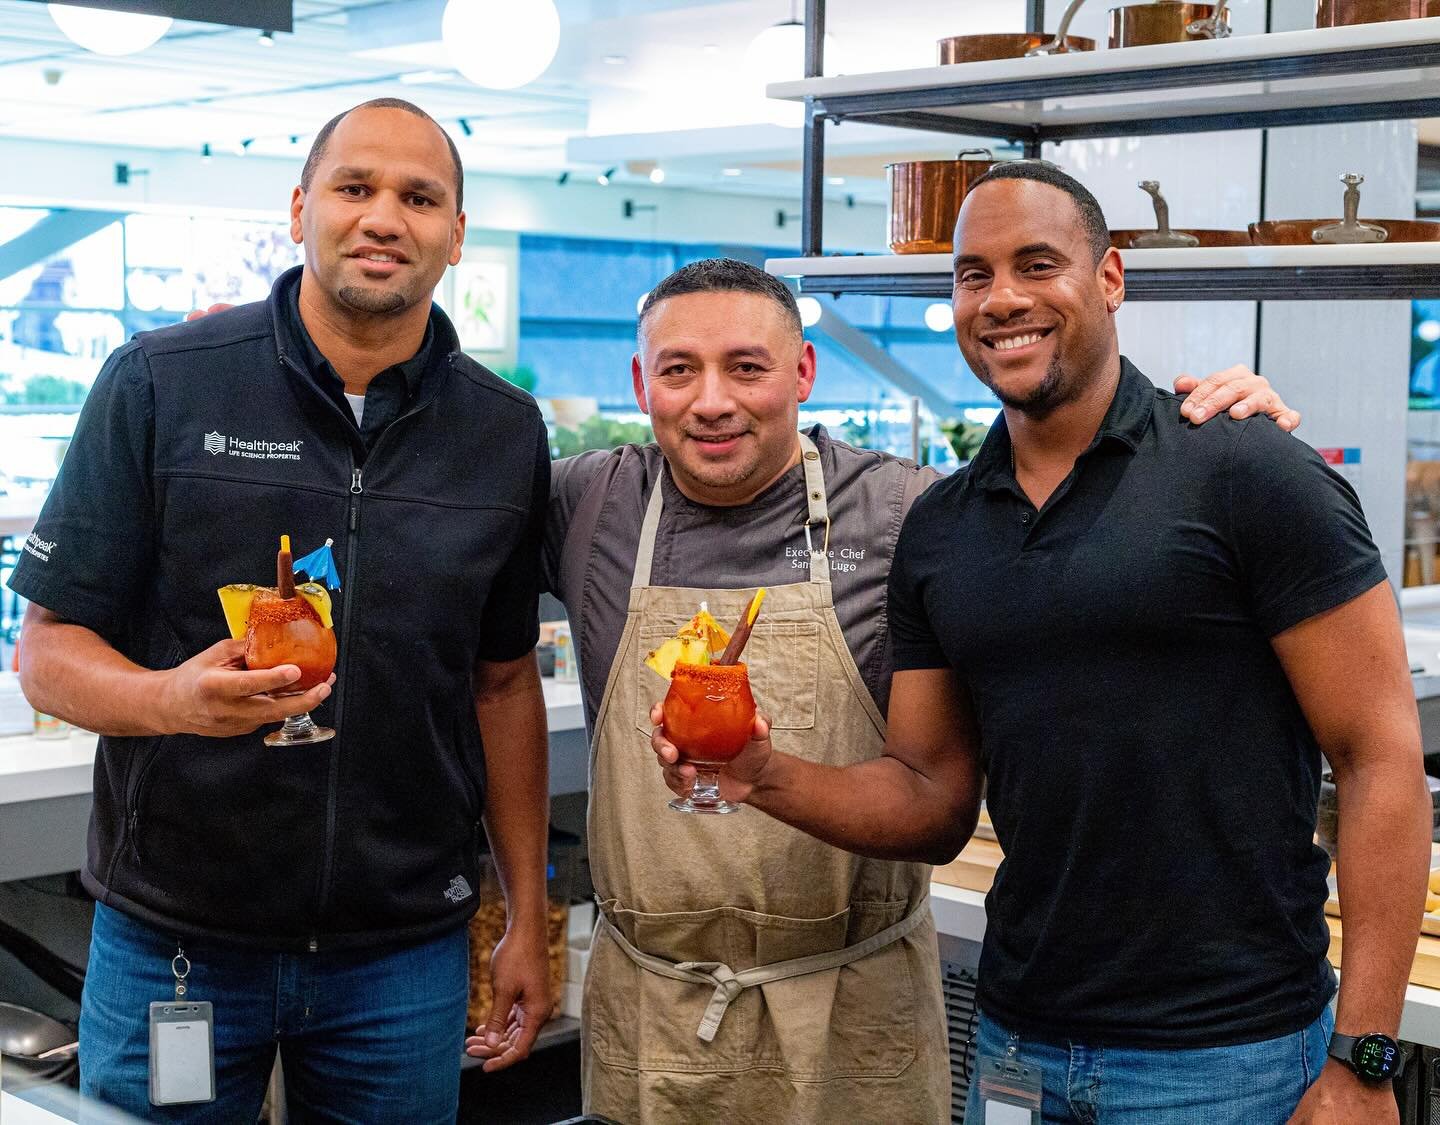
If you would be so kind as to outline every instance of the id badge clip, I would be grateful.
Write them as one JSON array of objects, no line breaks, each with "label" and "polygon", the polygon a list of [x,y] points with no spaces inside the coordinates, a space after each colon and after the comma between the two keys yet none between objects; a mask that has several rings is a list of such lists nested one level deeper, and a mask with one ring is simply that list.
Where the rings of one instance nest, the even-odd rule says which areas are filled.
[{"label": "id badge clip", "polygon": [[190,999],[187,981],[190,965],[181,946],[170,964],[176,981],[174,1000],[152,1002],[149,1006],[149,1101],[156,1106],[209,1102],[215,1099],[215,1077],[212,1003]]},{"label": "id badge clip", "polygon": [[977,1086],[983,1110],[982,1125],[1040,1125],[1042,1118],[1043,1090],[1040,1070],[1036,1065],[1020,1062],[1013,1049],[1004,1058],[986,1057],[979,1060]]}]

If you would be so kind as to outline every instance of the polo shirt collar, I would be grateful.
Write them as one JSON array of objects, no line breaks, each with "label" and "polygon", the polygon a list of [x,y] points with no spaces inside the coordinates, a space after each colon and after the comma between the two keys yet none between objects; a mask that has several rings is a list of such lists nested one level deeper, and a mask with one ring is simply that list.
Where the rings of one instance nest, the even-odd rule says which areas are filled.
[{"label": "polo shirt collar", "polygon": [[[277,283],[276,333],[281,353],[299,362],[303,369],[322,387],[328,382],[339,383],[339,376],[315,344],[304,324],[299,307],[299,296],[302,267],[296,267],[280,278]],[[387,369],[400,371],[405,381],[407,398],[417,394],[428,365],[435,334],[432,315],[419,349],[412,357]]]},{"label": "polo shirt collar", "polygon": [[[1121,370],[1116,392],[1094,439],[1081,455],[1083,457],[1108,441],[1118,442],[1133,452],[1138,449],[1152,416],[1154,403],[1154,385],[1126,357],[1120,356]],[[1012,491],[1017,487],[1012,465],[1012,444],[1003,412],[997,418],[978,453],[969,466],[968,479],[971,486],[985,491],[996,490]]]}]

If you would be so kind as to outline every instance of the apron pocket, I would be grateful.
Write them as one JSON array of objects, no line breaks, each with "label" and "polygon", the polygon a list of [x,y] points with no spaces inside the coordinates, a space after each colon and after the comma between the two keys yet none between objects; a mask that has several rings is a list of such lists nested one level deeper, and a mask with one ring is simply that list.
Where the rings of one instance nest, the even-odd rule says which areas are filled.
[{"label": "apron pocket", "polygon": [[815,726],[819,646],[819,625],[815,622],[766,622],[757,621],[743,655],[750,668],[751,687],[759,710],[770,718],[772,729],[801,731]]},{"label": "apron pocket", "polygon": [[[819,625],[814,621],[766,623],[763,619],[755,625],[742,657],[749,668],[751,686],[759,711],[768,717],[774,730],[803,730],[815,727],[819,645]],[[635,662],[636,728],[648,737],[653,729],[649,713],[654,703],[664,700],[669,683],[644,664],[644,656],[671,637],[684,622],[680,620],[673,625],[645,625],[638,629],[638,646],[642,654]]]},{"label": "apron pocket", "polygon": [[[821,1082],[845,1078],[890,1078],[900,1075],[913,1063],[917,1052],[917,996],[911,945],[915,934],[838,969],[762,984],[768,1026],[763,1032],[774,1036],[782,1046],[786,1073],[792,1081]],[[869,935],[899,921],[909,910],[906,901],[879,903],[854,903],[851,910],[851,935]]]}]

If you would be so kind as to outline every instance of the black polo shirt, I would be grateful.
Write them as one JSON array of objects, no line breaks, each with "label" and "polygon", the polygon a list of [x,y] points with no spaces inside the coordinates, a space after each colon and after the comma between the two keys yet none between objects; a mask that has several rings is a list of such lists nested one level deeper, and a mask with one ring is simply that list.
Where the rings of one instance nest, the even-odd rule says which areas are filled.
[{"label": "black polo shirt", "polygon": [[1275,634],[1371,589],[1387,578],[1353,490],[1310,449],[1263,417],[1193,426],[1179,416],[1180,401],[1123,360],[1119,387],[1104,422],[1072,472],[1038,513],[1016,483],[1003,416],[968,470],[940,482],[917,501],[902,530],[889,586],[896,669],[954,667],[969,685],[978,712],[990,814],[1006,856],[989,896],[979,983],[980,1006],[1003,1025],[1044,1038],[1152,1046],[1207,1046],[1260,1040],[1294,1032],[1315,1019],[1334,991],[1324,914],[1328,858],[1313,843],[1321,754],[1269,641]]},{"label": "black polo shirt", "polygon": [[[428,320],[420,348],[410,359],[391,366],[374,376],[366,388],[362,421],[357,427],[367,453],[383,430],[404,412],[418,390],[428,365],[434,332]],[[300,360],[306,372],[321,390],[339,406],[346,417],[353,419],[355,415],[344,395],[344,382],[315,344],[304,324],[299,307],[300,277],[298,273],[278,304],[283,316],[277,330],[281,336],[282,351]],[[292,342],[299,347],[283,347],[286,342]]]}]

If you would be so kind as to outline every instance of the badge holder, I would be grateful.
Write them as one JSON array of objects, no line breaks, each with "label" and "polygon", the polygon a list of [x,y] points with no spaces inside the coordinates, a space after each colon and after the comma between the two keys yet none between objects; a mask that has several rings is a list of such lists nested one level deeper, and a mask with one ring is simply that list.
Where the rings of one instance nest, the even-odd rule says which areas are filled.
[{"label": "badge holder", "polygon": [[187,979],[191,966],[181,947],[177,947],[177,955],[170,961],[176,984],[174,1001],[152,1002],[149,1007],[149,1101],[156,1106],[209,1102],[215,1100],[215,1077],[212,1003],[189,1000]]},{"label": "badge holder", "polygon": [[977,1086],[983,1112],[981,1125],[1042,1125],[1043,1090],[1040,1067],[1019,1062],[1013,1042],[1004,1058],[986,1057],[979,1060]]}]

